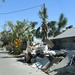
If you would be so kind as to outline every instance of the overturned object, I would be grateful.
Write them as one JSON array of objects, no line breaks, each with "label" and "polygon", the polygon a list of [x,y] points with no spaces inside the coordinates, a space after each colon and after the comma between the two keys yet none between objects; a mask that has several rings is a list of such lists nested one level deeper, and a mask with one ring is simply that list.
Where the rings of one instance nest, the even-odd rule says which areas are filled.
[{"label": "overturned object", "polygon": [[38,68],[42,69],[46,69],[50,63],[49,59],[47,57],[43,57],[42,59],[32,65],[32,67],[35,66]]}]

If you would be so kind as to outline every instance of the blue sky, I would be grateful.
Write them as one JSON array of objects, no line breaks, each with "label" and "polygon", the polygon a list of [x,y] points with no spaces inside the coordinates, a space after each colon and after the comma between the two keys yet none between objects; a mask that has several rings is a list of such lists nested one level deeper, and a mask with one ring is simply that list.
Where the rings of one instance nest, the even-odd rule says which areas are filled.
[{"label": "blue sky", "polygon": [[47,21],[51,21],[54,20],[58,21],[58,19],[61,13],[65,14],[64,15],[68,20],[67,26],[70,25],[74,25],[75,27],[75,0],[6,0],[6,2],[4,3],[1,2],[1,0],[0,1],[0,31],[2,31],[2,27],[5,23],[6,20],[6,22],[11,21],[12,21],[15,25],[17,20],[23,21],[25,19],[31,21],[36,21],[40,23],[37,25],[41,25],[41,18],[40,20],[38,13],[40,9],[41,11],[41,6],[38,7],[33,9],[27,10],[20,12],[8,14],[1,14],[1,13],[5,13],[15,11],[24,9],[40,5],[43,5],[45,2],[45,4],[47,8],[48,17]]}]

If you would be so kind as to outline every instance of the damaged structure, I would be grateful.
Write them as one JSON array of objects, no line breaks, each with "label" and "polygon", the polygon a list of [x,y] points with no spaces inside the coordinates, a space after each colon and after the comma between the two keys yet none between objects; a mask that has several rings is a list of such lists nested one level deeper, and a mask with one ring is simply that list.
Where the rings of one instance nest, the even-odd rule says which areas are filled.
[{"label": "damaged structure", "polygon": [[57,50],[64,49],[71,50],[75,50],[75,32],[74,34],[75,30],[75,27],[68,29],[62,33],[55,37],[51,39],[49,39],[53,41],[55,45]]}]

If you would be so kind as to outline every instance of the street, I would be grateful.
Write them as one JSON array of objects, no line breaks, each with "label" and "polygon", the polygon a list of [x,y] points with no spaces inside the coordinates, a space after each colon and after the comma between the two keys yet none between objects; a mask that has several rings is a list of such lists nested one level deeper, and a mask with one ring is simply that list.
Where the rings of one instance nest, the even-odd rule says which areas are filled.
[{"label": "street", "polygon": [[24,63],[18,61],[17,62],[18,58],[14,58],[1,50],[0,51],[0,75],[48,75],[46,74],[40,70],[36,68],[32,68],[32,67]]}]

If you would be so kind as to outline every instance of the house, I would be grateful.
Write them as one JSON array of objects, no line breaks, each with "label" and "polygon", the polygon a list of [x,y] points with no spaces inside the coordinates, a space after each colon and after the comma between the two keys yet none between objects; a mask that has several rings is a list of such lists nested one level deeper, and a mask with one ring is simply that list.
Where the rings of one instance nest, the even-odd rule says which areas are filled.
[{"label": "house", "polygon": [[56,47],[56,49],[60,50],[61,49],[74,50],[75,50],[75,27],[68,29],[62,33],[55,37],[50,39],[51,40],[53,41]]}]

